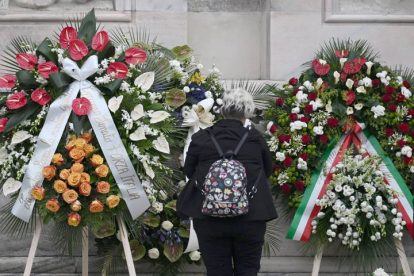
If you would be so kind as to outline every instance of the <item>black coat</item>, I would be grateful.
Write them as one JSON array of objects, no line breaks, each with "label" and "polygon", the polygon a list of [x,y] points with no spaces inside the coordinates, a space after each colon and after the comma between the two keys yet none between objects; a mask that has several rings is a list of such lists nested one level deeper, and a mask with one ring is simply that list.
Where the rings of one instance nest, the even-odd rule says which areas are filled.
[{"label": "black coat", "polygon": [[[252,128],[246,140],[235,159],[241,162],[246,169],[248,188],[248,192],[256,182],[257,192],[253,198],[249,201],[249,210],[248,214],[234,218],[246,221],[255,221],[259,220],[268,221],[277,218],[276,210],[267,179],[272,173],[270,152],[266,142],[262,135],[256,129]],[[197,181],[198,185],[202,185],[209,170],[211,165],[221,158],[206,130],[200,130],[192,136],[192,141],[189,147],[184,167],[184,174],[190,179],[179,196],[177,202],[177,211],[182,218],[186,218],[191,217],[197,219],[218,219],[212,217],[203,215],[201,211],[204,198],[201,193],[200,189],[195,186],[195,178]],[[235,149],[246,130],[240,120],[223,119],[217,122],[213,127],[209,128],[215,137],[224,152]]]}]

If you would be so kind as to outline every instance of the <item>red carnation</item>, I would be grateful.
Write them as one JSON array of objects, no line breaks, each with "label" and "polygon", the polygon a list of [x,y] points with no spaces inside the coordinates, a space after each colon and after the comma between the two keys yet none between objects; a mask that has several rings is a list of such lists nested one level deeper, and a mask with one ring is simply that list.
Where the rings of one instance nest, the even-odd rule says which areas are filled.
[{"label": "red carnation", "polygon": [[351,62],[361,65],[359,66],[361,66],[365,64],[366,63],[366,59],[362,57],[360,57],[355,59]]},{"label": "red carnation", "polygon": [[305,113],[309,113],[309,114],[313,112],[313,106],[311,105],[306,105],[305,108]]},{"label": "red carnation", "polygon": [[45,105],[46,104],[51,100],[51,96],[46,90],[39,88],[34,91],[33,91],[31,95],[31,99],[35,102],[41,105]]},{"label": "red carnation", "polygon": [[40,75],[46,79],[48,79],[50,74],[59,72],[59,70],[57,66],[52,62],[45,62],[38,65],[38,68]]},{"label": "red carnation", "polygon": [[24,92],[17,92],[15,93],[7,99],[6,104],[9,109],[17,109],[27,104],[28,101],[26,97]]},{"label": "red carnation", "polygon": [[308,123],[310,119],[308,118],[310,117],[304,116],[300,118],[300,121],[306,123]]},{"label": "red carnation", "polygon": [[304,153],[302,153],[298,156],[303,159],[305,161],[307,161],[309,157],[308,154],[303,152]]},{"label": "red carnation", "polygon": [[381,99],[382,102],[387,103],[391,101],[392,99],[392,97],[390,95],[386,94],[385,93]]},{"label": "red carnation", "polygon": [[394,93],[395,92],[395,88],[392,86],[388,85],[387,87],[386,85],[386,93],[390,95]]},{"label": "red carnation", "polygon": [[339,58],[346,58],[348,56],[349,52],[350,51],[341,50],[343,51],[335,51],[335,55]]},{"label": "red carnation", "polygon": [[358,63],[352,62],[346,62],[345,67],[344,65],[343,71],[348,74],[354,74],[360,71],[362,67],[363,66]]},{"label": "red carnation", "polygon": [[288,183],[284,183],[281,187],[282,192],[287,194],[290,193],[290,185]]},{"label": "red carnation", "polygon": [[375,88],[379,87],[380,83],[381,83],[379,79],[374,79],[373,78],[372,83],[373,88]]},{"label": "red carnation", "polygon": [[284,161],[283,160],[283,165],[286,167],[288,167],[292,164],[293,160],[291,157],[287,156],[286,157]]},{"label": "red carnation", "polygon": [[125,61],[129,64],[137,65],[142,63],[146,61],[147,55],[145,51],[139,48],[132,47],[125,51]]},{"label": "red carnation", "polygon": [[69,43],[77,38],[77,34],[76,30],[72,27],[67,27],[63,29],[60,35],[60,37],[59,41],[60,45],[63,49],[67,49],[69,47]]},{"label": "red carnation", "polygon": [[269,130],[272,134],[276,132],[277,130],[277,126],[276,125],[272,125]]},{"label": "red carnation", "polygon": [[279,106],[283,106],[284,102],[284,99],[282,98],[278,98],[276,101],[276,105]]},{"label": "red carnation", "polygon": [[401,93],[398,93],[396,96],[395,100],[398,102],[402,102],[407,99],[406,98],[402,93]]},{"label": "red carnation", "polygon": [[411,84],[407,81],[404,80],[403,82],[403,86],[407,88],[408,89],[412,88],[411,87]]},{"label": "red carnation", "polygon": [[402,132],[408,132],[410,130],[410,126],[406,123],[401,123],[398,127],[398,129]]},{"label": "red carnation", "polygon": [[405,166],[408,166],[412,164],[413,162],[413,158],[411,157],[404,157],[404,162]]},{"label": "red carnation", "polygon": [[0,88],[13,88],[15,85],[15,81],[18,79],[15,76],[11,75],[5,75],[1,77],[0,78]]},{"label": "red carnation", "polygon": [[406,145],[406,141],[402,140],[398,140],[397,143],[397,145],[401,148],[402,148]]},{"label": "red carnation", "polygon": [[92,49],[94,50],[101,51],[105,48],[109,41],[109,37],[108,33],[104,31],[99,31],[101,32],[96,33],[92,41]]},{"label": "red carnation", "polygon": [[73,100],[72,105],[72,109],[76,115],[85,115],[89,113],[91,109],[92,106],[90,101],[86,98],[85,97],[81,97],[74,100]]},{"label": "red carnation", "polygon": [[88,49],[86,45],[83,41],[78,39],[73,39],[75,40],[70,41],[69,46],[69,53],[73,60],[77,61],[80,60],[88,54]]},{"label": "red carnation", "polygon": [[397,106],[395,105],[388,105],[388,108],[390,112],[395,112],[397,110]]},{"label": "red carnation", "polygon": [[274,172],[275,171],[276,173],[276,171],[280,171],[281,169],[282,168],[276,165],[277,164],[272,164],[272,168]]},{"label": "red carnation", "polygon": [[394,131],[392,128],[386,128],[385,131],[385,133],[388,137],[394,135],[395,132]]},{"label": "red carnation", "polygon": [[35,69],[35,65],[36,65],[38,61],[36,56],[32,54],[21,53],[17,53],[16,56],[16,60],[20,67],[27,70],[31,70]]},{"label": "red carnation", "polygon": [[340,71],[342,72],[338,72],[340,73],[341,81],[342,82],[346,82],[348,74],[343,71]]},{"label": "red carnation", "polygon": [[5,131],[6,126],[8,121],[8,118],[0,118],[0,133]]},{"label": "red carnation", "polygon": [[311,138],[309,135],[303,135],[302,138],[302,142],[306,144],[310,142]]},{"label": "red carnation", "polygon": [[292,93],[295,97],[296,95],[299,91],[302,91],[299,89],[295,89]]},{"label": "red carnation", "polygon": [[346,103],[344,104],[348,105],[352,104],[355,99],[355,93],[352,91],[348,91],[345,96],[344,99],[345,97]]},{"label": "red carnation", "polygon": [[329,118],[327,119],[327,123],[329,127],[333,128],[338,126],[338,121],[334,118],[330,117],[332,118]]},{"label": "red carnation", "polygon": [[296,86],[298,83],[298,79],[296,78],[292,78],[289,80],[289,84],[293,86]]},{"label": "red carnation", "polygon": [[112,78],[116,78],[123,79],[127,76],[128,72],[128,68],[127,67],[124,63],[120,62],[114,62],[109,66],[107,70],[107,74]]},{"label": "red carnation", "polygon": [[290,113],[289,116],[289,120],[294,121],[296,121],[298,117],[299,116],[295,113]]},{"label": "red carnation", "polygon": [[325,75],[329,72],[330,68],[330,65],[328,64],[324,64],[324,65],[320,63],[319,63],[313,68],[315,69],[315,73],[321,76]]},{"label": "red carnation", "polygon": [[317,96],[317,94],[315,93],[309,93],[308,96],[308,100],[310,101],[312,101],[316,100]]},{"label": "red carnation", "polygon": [[319,136],[319,139],[321,143],[326,143],[328,140],[328,136],[325,134],[323,134]]},{"label": "red carnation", "polygon": [[414,116],[414,110],[413,109],[409,109],[407,112],[407,114],[412,116],[413,118]]},{"label": "red carnation", "polygon": [[303,191],[305,187],[304,184],[304,182],[299,180],[294,184],[294,185],[296,189],[296,190],[301,191]]}]

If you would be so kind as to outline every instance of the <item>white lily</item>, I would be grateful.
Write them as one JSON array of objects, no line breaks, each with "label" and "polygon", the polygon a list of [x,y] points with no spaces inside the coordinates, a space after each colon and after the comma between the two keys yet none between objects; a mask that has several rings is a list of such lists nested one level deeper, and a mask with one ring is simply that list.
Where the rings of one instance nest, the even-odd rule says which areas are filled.
[{"label": "white lily", "polygon": [[139,127],[139,128],[129,135],[129,138],[133,141],[145,140],[146,139],[145,132],[144,128],[143,127]]},{"label": "white lily", "polygon": [[164,136],[160,136],[155,140],[153,141],[153,145],[155,149],[163,153],[169,154],[170,152],[169,144],[165,137]]},{"label": "white lily", "polygon": [[318,78],[316,83],[317,85],[317,89],[319,89],[323,83],[323,80],[320,78]]},{"label": "white lily", "polygon": [[369,61],[365,63],[367,67],[367,75],[370,75],[371,73],[371,69],[374,63],[370,61]]},{"label": "white lily", "polygon": [[152,124],[154,124],[162,121],[169,117],[170,117],[170,113],[169,113],[165,111],[155,111],[157,112],[153,112],[150,116],[151,117],[150,122]]},{"label": "white lily", "polygon": [[150,89],[154,82],[155,76],[154,72],[146,72],[136,78],[134,82],[135,86],[139,87],[144,92],[148,91]]},{"label": "white lily", "polygon": [[345,83],[349,90],[351,90],[354,84],[354,81],[350,79],[347,79],[346,83]]},{"label": "white lily", "polygon": [[31,137],[33,136],[29,134],[28,131],[17,131],[13,136],[11,142],[12,145],[18,144],[22,142]]},{"label": "white lily", "polygon": [[348,107],[346,111],[346,114],[349,115],[353,114],[354,112],[353,108],[352,107]]},{"label": "white lily", "polygon": [[340,78],[340,76],[339,72],[335,71],[333,74],[333,75],[335,79],[335,84],[337,84],[339,82]]},{"label": "white lily", "polygon": [[366,94],[367,91],[366,91],[364,86],[360,86],[355,90],[359,93]]},{"label": "white lily", "polygon": [[143,106],[142,104],[138,104],[138,105],[134,107],[133,111],[131,113],[131,117],[134,121],[138,120],[143,117],[145,116],[145,112],[144,111]]},{"label": "white lily", "polygon": [[328,104],[326,104],[325,108],[327,112],[331,113],[333,111],[332,107],[332,103],[330,99],[328,102]]},{"label": "white lily", "polygon": [[109,108],[111,112],[115,113],[119,108],[121,103],[122,103],[123,97],[123,95],[122,95],[118,97],[112,97],[108,102],[108,108]]},{"label": "white lily", "polygon": [[347,60],[347,58],[340,58],[340,61],[339,59],[341,66],[341,68],[343,68],[345,63]]},{"label": "white lily", "polygon": [[363,108],[364,104],[362,103],[357,103],[359,104],[355,104],[354,107],[356,110],[361,110]]}]

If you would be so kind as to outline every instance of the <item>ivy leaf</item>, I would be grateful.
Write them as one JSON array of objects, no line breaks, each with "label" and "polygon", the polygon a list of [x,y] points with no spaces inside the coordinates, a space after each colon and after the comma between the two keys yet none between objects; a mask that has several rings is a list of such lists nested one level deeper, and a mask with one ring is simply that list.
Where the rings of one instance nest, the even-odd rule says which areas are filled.
[{"label": "ivy leaf", "polygon": [[178,260],[181,256],[183,253],[183,245],[182,243],[176,244],[178,243],[173,244],[172,246],[167,243],[165,243],[164,246],[164,254],[170,262],[174,262]]},{"label": "ivy leaf", "polygon": [[17,112],[13,114],[6,125],[5,132],[8,132],[25,120],[37,111],[40,107],[40,105],[35,102],[31,102],[26,105],[18,110],[17,111]]}]

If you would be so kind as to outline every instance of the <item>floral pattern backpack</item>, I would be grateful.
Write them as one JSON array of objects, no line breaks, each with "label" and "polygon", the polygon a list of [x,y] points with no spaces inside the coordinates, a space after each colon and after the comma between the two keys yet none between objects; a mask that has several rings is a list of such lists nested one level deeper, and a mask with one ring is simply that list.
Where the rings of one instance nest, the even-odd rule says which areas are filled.
[{"label": "floral pattern backpack", "polygon": [[[216,217],[233,217],[243,215],[248,213],[249,207],[247,188],[247,181],[246,170],[242,163],[235,159],[234,158],[238,153],[247,138],[249,131],[246,131],[241,140],[234,151],[230,150],[224,153],[214,136],[209,130],[207,130],[221,158],[212,164],[206,176],[202,189],[202,193],[205,198],[203,202],[202,213],[205,215]],[[256,191],[254,186],[251,193]]]}]

